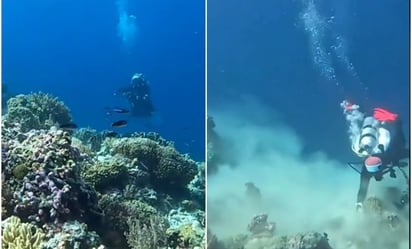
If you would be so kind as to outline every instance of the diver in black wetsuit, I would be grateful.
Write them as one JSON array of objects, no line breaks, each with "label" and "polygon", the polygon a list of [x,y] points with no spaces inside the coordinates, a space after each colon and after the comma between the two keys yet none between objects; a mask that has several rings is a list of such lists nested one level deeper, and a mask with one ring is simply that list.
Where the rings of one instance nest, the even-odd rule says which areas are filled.
[{"label": "diver in black wetsuit", "polygon": [[390,133],[392,138],[386,150],[382,146],[378,145],[376,146],[380,147],[381,152],[375,153],[370,154],[366,159],[362,168],[361,173],[360,180],[360,184],[357,196],[357,206],[361,206],[366,197],[370,180],[373,176],[376,181],[381,181],[385,174],[389,173],[390,177],[395,178],[396,176],[394,168],[403,166],[400,161],[401,160],[409,157],[409,151],[410,150],[406,149],[404,135],[402,129],[401,121],[398,119],[392,124],[385,124],[388,126],[384,129],[388,129]]},{"label": "diver in black wetsuit", "polygon": [[137,73],[132,76],[131,81],[131,85],[125,88],[119,89],[114,95],[120,95],[124,97],[128,100],[130,107],[130,115],[137,117],[151,117],[154,112],[154,107],[151,98],[151,90],[149,85],[142,74]]},{"label": "diver in black wetsuit", "polygon": [[[409,158],[409,150],[406,145],[405,137],[402,128],[402,122],[397,115],[380,108],[375,108],[374,115],[363,118],[363,114],[357,117],[362,117],[362,124],[357,135],[356,139],[353,140],[352,149],[359,157],[365,158],[360,172],[360,183],[357,198],[357,209],[361,208],[367,194],[370,179],[374,177],[376,181],[381,181],[384,175],[388,173],[392,178],[396,178],[395,168],[398,167],[406,179],[409,189],[409,179],[402,168],[408,164],[400,161]],[[354,115],[362,114],[357,110],[358,106],[350,105],[347,102],[344,106],[346,114],[352,115],[350,112],[359,112]],[[400,209],[409,201],[409,196],[401,196],[400,203],[395,203]]]}]

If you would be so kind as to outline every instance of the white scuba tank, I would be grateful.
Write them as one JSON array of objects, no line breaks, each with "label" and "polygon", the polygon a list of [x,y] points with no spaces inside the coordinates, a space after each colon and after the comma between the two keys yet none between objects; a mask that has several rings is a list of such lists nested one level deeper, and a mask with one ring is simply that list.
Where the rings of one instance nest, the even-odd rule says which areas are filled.
[{"label": "white scuba tank", "polygon": [[362,128],[352,144],[352,151],[360,157],[365,157],[373,154],[385,152],[388,148],[390,144],[391,138],[390,133],[386,128],[380,127],[381,125],[377,120],[372,117],[365,118],[363,123]]},{"label": "white scuba tank", "polygon": [[383,147],[383,151],[379,151],[381,150],[378,148],[379,152],[376,153],[387,151],[386,150],[388,149],[391,139],[391,137],[390,132],[386,129],[382,127],[381,127],[379,128],[378,129],[378,145],[381,145]]},{"label": "white scuba tank", "polygon": [[364,120],[361,131],[359,139],[359,149],[362,151],[366,151],[368,155],[369,154],[372,154],[379,143],[378,139],[379,137],[378,128],[379,122],[375,119],[372,117],[366,117]]}]

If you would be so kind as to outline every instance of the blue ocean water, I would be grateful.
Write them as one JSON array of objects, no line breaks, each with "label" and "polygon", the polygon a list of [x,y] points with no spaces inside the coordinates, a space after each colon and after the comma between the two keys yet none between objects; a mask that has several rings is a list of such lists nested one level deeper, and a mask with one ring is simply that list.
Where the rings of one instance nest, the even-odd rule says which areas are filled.
[{"label": "blue ocean water", "polygon": [[398,1],[308,0],[291,1],[287,0],[269,1],[225,0],[227,1],[210,1],[208,7],[208,103],[212,108],[221,106],[243,94],[254,95],[275,113],[280,113],[287,125],[291,126],[304,141],[304,152],[324,151],[333,158],[345,161],[353,159],[347,135],[347,125],[339,105],[342,100],[347,99],[360,105],[363,110],[370,113],[374,107],[383,107],[399,114],[403,121],[405,133],[409,137],[410,70],[409,53],[409,1]]},{"label": "blue ocean water", "polygon": [[[117,131],[121,133],[144,131],[155,131],[168,140],[172,140],[180,152],[189,153],[194,159],[204,160],[205,140],[204,41],[204,2],[182,0],[172,1],[162,0],[152,1],[148,0],[136,1],[131,0],[77,1],[34,1],[2,1],[3,55],[3,69],[2,82],[8,85],[9,91],[17,94],[41,91],[57,96],[71,109],[74,120],[80,127],[89,127],[99,130],[109,129],[112,120],[108,120],[104,108],[108,106],[127,106],[126,100],[112,95],[117,89],[128,85],[133,73],[143,73],[151,86],[153,100],[156,110],[156,114],[149,127],[144,120],[128,117],[129,125]],[[123,33],[119,34],[118,24],[122,27]]]}]

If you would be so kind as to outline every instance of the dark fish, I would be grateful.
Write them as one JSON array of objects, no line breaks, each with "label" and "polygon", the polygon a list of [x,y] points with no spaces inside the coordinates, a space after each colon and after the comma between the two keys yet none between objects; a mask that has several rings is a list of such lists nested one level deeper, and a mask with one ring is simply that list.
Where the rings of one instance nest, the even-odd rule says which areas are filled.
[{"label": "dark fish", "polygon": [[113,127],[122,127],[126,126],[128,122],[125,120],[119,120],[114,122],[110,125]]},{"label": "dark fish", "polygon": [[64,124],[60,125],[60,129],[67,130],[73,130],[78,128],[78,126],[74,123],[66,123],[68,124]]}]

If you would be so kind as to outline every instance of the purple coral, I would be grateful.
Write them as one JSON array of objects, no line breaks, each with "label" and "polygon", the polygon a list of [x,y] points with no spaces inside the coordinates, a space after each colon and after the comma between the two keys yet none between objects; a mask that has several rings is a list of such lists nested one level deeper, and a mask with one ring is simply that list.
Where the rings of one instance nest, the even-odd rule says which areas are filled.
[{"label": "purple coral", "polygon": [[[94,192],[82,183],[70,178],[62,179],[59,177],[62,175],[51,171],[47,173],[44,169],[40,169],[33,174],[26,176],[23,180],[24,182],[22,188],[14,193],[14,200],[16,203],[14,210],[15,213],[23,217],[27,217],[29,221],[34,221],[43,224],[49,222],[57,223],[61,220],[65,220],[76,214],[82,216],[88,206],[92,207],[96,205],[97,202],[93,203],[80,203],[79,199],[79,195],[85,194],[85,196],[94,197],[89,200],[92,202],[97,199]],[[70,191],[74,188],[70,185],[77,186],[82,186],[74,191]]]}]

